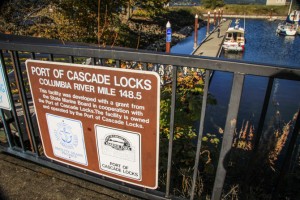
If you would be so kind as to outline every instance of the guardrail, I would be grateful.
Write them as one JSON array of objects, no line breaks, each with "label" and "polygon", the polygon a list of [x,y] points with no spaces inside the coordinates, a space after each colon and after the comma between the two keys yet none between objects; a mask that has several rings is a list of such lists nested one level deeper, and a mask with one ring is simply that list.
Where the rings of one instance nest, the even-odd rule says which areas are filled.
[{"label": "guardrail", "polygon": [[[83,179],[147,199],[177,199],[206,197],[213,199],[222,199],[234,194],[229,192],[238,187],[242,191],[251,191],[246,189],[249,182],[253,181],[253,176],[249,177],[246,173],[255,170],[254,166],[266,163],[255,163],[255,158],[260,161],[257,155],[261,156],[266,152],[269,159],[272,154],[273,161],[278,170],[276,177],[270,186],[266,188],[266,193],[270,192],[272,197],[277,197],[283,190],[282,182],[290,167],[295,168],[298,157],[300,117],[298,108],[294,108],[295,116],[286,128],[281,132],[274,128],[273,141],[272,146],[281,145],[281,151],[277,152],[278,148],[268,149],[264,152],[260,152],[260,146],[268,136],[265,132],[268,117],[267,113],[272,107],[271,98],[277,88],[273,81],[284,80],[290,80],[290,85],[299,84],[300,78],[300,69],[295,69],[284,66],[269,65],[187,55],[157,53],[127,49],[100,48],[92,45],[76,44],[62,44],[58,41],[4,35],[0,36],[0,58],[3,69],[3,79],[8,87],[8,98],[11,103],[11,110],[0,109],[2,130],[0,140],[0,150]],[[113,68],[126,68],[130,70],[139,70],[154,71],[159,74],[161,83],[160,138],[159,171],[159,182],[158,189],[149,189],[111,178],[50,159],[45,156],[38,127],[24,63],[27,59],[53,61],[64,63],[75,63]],[[204,77],[209,77],[213,71],[232,75],[232,82],[228,104],[225,123],[218,134],[212,135],[210,130],[205,129],[209,113],[207,109],[211,103],[212,99],[209,89],[209,81]],[[252,130],[240,128],[243,120],[239,115],[245,80],[254,76],[266,80],[262,100],[258,103],[261,110],[257,119],[258,123]],[[241,156],[239,161],[230,161],[230,156],[237,154]],[[232,174],[235,170],[244,175],[233,178]],[[290,104],[281,106],[283,110],[292,108]],[[240,168],[236,169],[241,163],[245,164],[245,172]],[[299,106],[299,98],[293,100],[295,105]],[[192,124],[187,127],[181,121]],[[241,196],[247,196],[247,192],[242,192]],[[229,174],[229,182],[225,181]]]}]

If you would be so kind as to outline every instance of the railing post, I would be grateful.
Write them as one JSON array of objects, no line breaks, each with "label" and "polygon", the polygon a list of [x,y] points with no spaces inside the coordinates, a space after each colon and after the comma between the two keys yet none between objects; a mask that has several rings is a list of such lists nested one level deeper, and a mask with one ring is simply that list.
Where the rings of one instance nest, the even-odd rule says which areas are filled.
[{"label": "railing post", "polygon": [[74,56],[69,56],[69,63],[74,63]]},{"label": "railing post", "polygon": [[198,135],[197,146],[195,162],[193,175],[191,192],[190,193],[190,200],[193,200],[194,198],[194,194],[197,176],[199,163],[200,157],[200,153],[202,141],[203,134],[204,124],[206,109],[207,101],[210,76],[210,71],[206,69],[204,91],[202,104],[199,129]]},{"label": "railing post", "polygon": [[221,17],[220,8],[218,11],[218,25],[220,25],[221,21]]},{"label": "railing post", "polygon": [[7,71],[2,51],[0,51],[0,60],[1,60],[4,73],[4,78],[7,82],[7,86],[9,91],[8,94],[8,98],[10,99],[11,105],[11,111],[14,118],[15,123],[17,131],[19,135],[18,135],[20,143],[23,152],[24,151],[25,151],[23,139],[23,136],[21,132],[19,121],[16,110],[11,91],[11,89],[8,79],[9,81],[9,79],[6,72]]},{"label": "railing post", "polygon": [[270,99],[272,91],[274,79],[272,76],[271,78],[269,78],[267,87],[264,99],[263,106],[262,108],[260,117],[258,127],[256,132],[256,136],[255,136],[253,153],[254,155],[257,150],[259,143],[263,128],[267,112]]},{"label": "railing post", "polygon": [[216,26],[216,10],[214,10],[214,29]]},{"label": "railing post", "polygon": [[196,13],[195,18],[194,33],[194,49],[198,48],[197,47],[198,35],[198,16]]},{"label": "railing post", "polygon": [[172,34],[171,25],[169,21],[168,21],[166,25],[166,53],[170,53],[171,42]]},{"label": "railing post", "polygon": [[207,27],[206,36],[208,36],[210,31],[210,13],[208,10],[207,21]]},{"label": "railing post", "polygon": [[38,155],[39,154],[35,139],[34,132],[34,130],[30,114],[30,110],[29,110],[27,98],[22,75],[21,66],[20,66],[18,53],[15,51],[10,51],[13,62],[13,66],[15,73],[16,84],[17,84],[19,94],[23,112],[24,112],[24,118],[27,132],[29,141],[31,146],[31,150],[37,154]]},{"label": "railing post", "polygon": [[233,139],[236,126],[237,118],[243,86],[244,80],[244,75],[236,73],[234,75],[233,82],[228,110],[227,114],[225,127],[221,150],[219,158],[217,170],[213,189],[212,198],[213,200],[217,200],[221,199],[222,191],[226,175],[226,170],[224,166],[225,165],[224,161],[226,156],[228,157],[229,156],[229,152],[232,146]]},{"label": "railing post", "polygon": [[172,88],[171,107],[170,126],[170,135],[169,139],[168,156],[167,173],[166,188],[166,192],[165,197],[168,198],[169,198],[170,194],[170,185],[172,161],[173,140],[174,134],[174,129],[175,123],[174,125],[175,115],[176,100],[177,82],[177,67],[173,66],[172,75]]},{"label": "railing post", "polygon": [[116,68],[121,68],[121,64],[120,60],[116,60]]},{"label": "railing post", "polygon": [[223,9],[221,9],[221,13],[220,22],[222,21],[223,17]]}]

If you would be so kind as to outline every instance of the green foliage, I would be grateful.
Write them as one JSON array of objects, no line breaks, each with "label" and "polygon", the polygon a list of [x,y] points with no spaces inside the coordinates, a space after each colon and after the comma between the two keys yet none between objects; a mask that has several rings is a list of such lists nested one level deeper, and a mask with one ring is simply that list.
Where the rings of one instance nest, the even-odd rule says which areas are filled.
[{"label": "green foliage", "polygon": [[121,31],[123,31],[119,15],[122,11],[122,7],[126,5],[127,0],[112,1],[108,0],[100,0],[100,9],[98,12],[98,0],[91,0],[75,1],[71,0],[39,1],[35,4],[29,1],[21,0],[20,4],[16,5],[12,3],[3,4],[1,11],[4,17],[0,21],[0,31],[14,34],[27,35],[54,39],[58,39],[64,41],[69,41],[84,42],[97,43],[98,35],[101,40],[101,44],[106,45],[112,45]]},{"label": "green foliage", "polygon": [[169,2],[171,0],[146,0],[148,1],[142,0],[135,0],[135,5],[140,8],[147,11],[151,16],[155,16],[163,12],[164,10],[163,8],[165,4]]},{"label": "green foliage", "polygon": [[[193,170],[189,169],[194,165],[196,153],[196,142],[197,136],[195,126],[195,122],[199,120],[201,111],[204,84],[203,77],[196,72],[190,71],[186,76],[181,73],[178,74],[176,97],[175,118],[174,131],[173,154],[172,165],[174,169],[172,169],[172,183],[175,188],[182,188],[176,192],[178,192],[184,196],[188,196],[188,192],[190,188],[187,177],[192,177]],[[167,85],[162,88],[161,93],[160,137],[160,172],[161,180],[165,177],[167,166],[166,167],[167,161],[168,144],[170,137],[170,118],[171,98],[172,90],[171,85]],[[215,169],[211,161],[217,156],[216,152],[220,142],[217,135],[209,135],[203,138],[202,146],[203,154],[201,157],[201,165],[206,173],[212,174]],[[208,102],[212,104],[216,104],[216,100],[210,95]],[[198,185],[197,191],[200,191],[202,186]],[[165,183],[161,182],[162,186],[163,187]]]},{"label": "green foliage", "polygon": [[214,9],[218,7],[221,7],[225,5],[224,2],[224,0],[202,0],[202,5],[206,8],[210,8]]},{"label": "green foliage", "polygon": [[290,6],[280,6],[254,5],[241,5],[227,4],[229,5],[225,5],[223,8],[225,14],[236,14],[243,15],[241,14],[252,15],[270,15],[271,11],[272,11],[272,15],[279,15],[284,16],[287,14],[289,7]]},{"label": "green foliage", "polygon": [[[193,126],[195,121],[200,118],[202,97],[203,93],[203,82],[202,77],[196,73],[186,76],[179,76],[178,81],[176,97],[175,125],[178,130],[188,130],[187,128]],[[169,125],[170,121],[169,117],[170,113],[171,100],[170,100],[172,89],[171,91],[171,86],[165,86],[162,91],[161,98],[161,127],[167,128],[169,127],[164,127]]]},{"label": "green foliage", "polygon": [[185,26],[189,25],[193,22],[194,18],[194,15],[188,11],[184,9],[180,9],[176,10],[169,10],[162,14],[158,17],[155,18],[155,20],[160,21],[162,21],[165,25],[166,21],[170,21],[173,30],[178,30]]},{"label": "green foliage", "polygon": [[140,9],[136,9],[134,12],[134,16],[139,17],[147,18],[151,17],[149,13],[150,12],[145,11],[147,10]]}]

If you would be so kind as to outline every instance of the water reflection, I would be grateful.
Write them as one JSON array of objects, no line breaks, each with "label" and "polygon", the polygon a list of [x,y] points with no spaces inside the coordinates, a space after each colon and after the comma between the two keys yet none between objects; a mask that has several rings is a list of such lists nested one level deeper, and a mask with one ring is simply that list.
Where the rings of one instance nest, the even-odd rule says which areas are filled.
[{"label": "water reflection", "polygon": [[[232,53],[222,52],[221,58],[248,61],[269,64],[275,64],[288,67],[300,68],[300,53],[299,55],[300,40],[300,36],[287,36],[277,35],[276,32],[278,21],[274,21],[251,19],[241,20],[241,26],[243,27],[245,22],[246,34],[246,43],[244,52],[236,53]],[[218,106],[208,106],[207,126],[205,131],[217,131],[217,127],[224,127],[228,102],[231,88],[232,78],[232,74],[228,73],[216,72],[209,88],[211,94],[217,99]],[[268,112],[270,116],[280,110],[282,121],[289,121],[299,106],[300,89],[295,89],[300,87],[300,83],[276,79],[273,86],[273,91],[271,99],[274,103],[270,102]],[[265,95],[268,79],[264,77],[246,76],[245,80],[243,93],[241,101],[239,117],[241,119],[239,123],[241,124],[243,120],[251,120],[260,116],[263,99]],[[193,50],[193,35],[172,48],[172,53],[177,53],[190,54]],[[198,43],[205,37],[206,32],[206,28],[203,28],[198,31],[199,38]],[[278,90],[282,91],[277,93]],[[255,122],[258,122],[256,118]]]},{"label": "water reflection", "polygon": [[241,60],[243,60],[244,54],[244,52],[223,52],[223,57],[230,59]]},{"label": "water reflection", "polygon": [[[245,51],[242,57],[234,57],[234,59],[239,59],[247,61],[264,63],[269,64],[276,64],[286,66],[292,66],[300,69],[300,56],[299,52],[300,42],[300,37],[296,36],[284,36],[276,34],[276,30],[278,22],[273,22],[265,20],[250,19],[246,19],[246,35],[245,33],[246,40]],[[232,55],[222,53],[220,57],[231,59]]]},{"label": "water reflection", "polygon": [[294,42],[295,38],[295,36],[283,36],[284,38],[284,42],[287,43],[292,44]]},{"label": "water reflection", "polygon": [[[243,87],[236,128],[231,151],[229,160],[232,166],[228,166],[225,186],[233,186],[245,180],[252,180],[249,185],[253,188],[258,185],[260,190],[270,194],[270,190],[277,179],[277,174],[280,170],[282,163],[282,159],[286,151],[285,147],[290,138],[292,128],[295,120],[294,115],[300,107],[300,82],[287,80],[277,79],[272,82],[266,77],[246,75]],[[300,36],[286,37],[276,34],[276,29],[278,22],[272,22],[265,20],[256,20],[248,19],[246,22],[246,50],[242,53],[221,53],[222,58],[255,62],[280,65],[284,67],[291,67],[300,68],[300,56],[299,52],[300,42]],[[214,75],[209,88],[209,93],[217,100],[217,105],[207,105],[205,120],[204,134],[209,135],[215,135],[222,139],[231,91],[233,78],[233,73],[216,71]],[[174,49],[178,53],[192,52],[193,44],[193,37],[186,39],[190,41],[190,46],[185,46],[181,44],[180,48]],[[262,113],[266,113],[263,129],[260,136],[257,130]],[[258,150],[256,156],[250,156],[251,151],[257,147]],[[266,95],[269,83],[272,83],[272,90]],[[263,110],[263,104],[268,104],[267,108]],[[260,144],[256,139],[256,137],[260,139]],[[249,162],[250,157],[255,159],[250,160],[254,162]],[[270,98],[264,98],[269,95]],[[217,160],[212,161],[217,163]]]}]

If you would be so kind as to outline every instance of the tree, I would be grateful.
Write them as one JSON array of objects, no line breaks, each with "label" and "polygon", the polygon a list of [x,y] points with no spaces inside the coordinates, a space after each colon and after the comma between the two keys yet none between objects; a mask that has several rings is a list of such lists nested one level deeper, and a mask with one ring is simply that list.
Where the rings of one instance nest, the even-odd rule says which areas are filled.
[{"label": "tree", "polygon": [[224,2],[224,0],[203,0],[201,1],[202,5],[206,8],[210,8],[215,9],[217,7],[221,7],[225,5]]},{"label": "tree", "polygon": [[166,4],[170,2],[170,0],[146,0],[148,1],[142,0],[135,0],[134,3],[134,5],[149,12],[150,14],[154,15],[161,12]]}]

